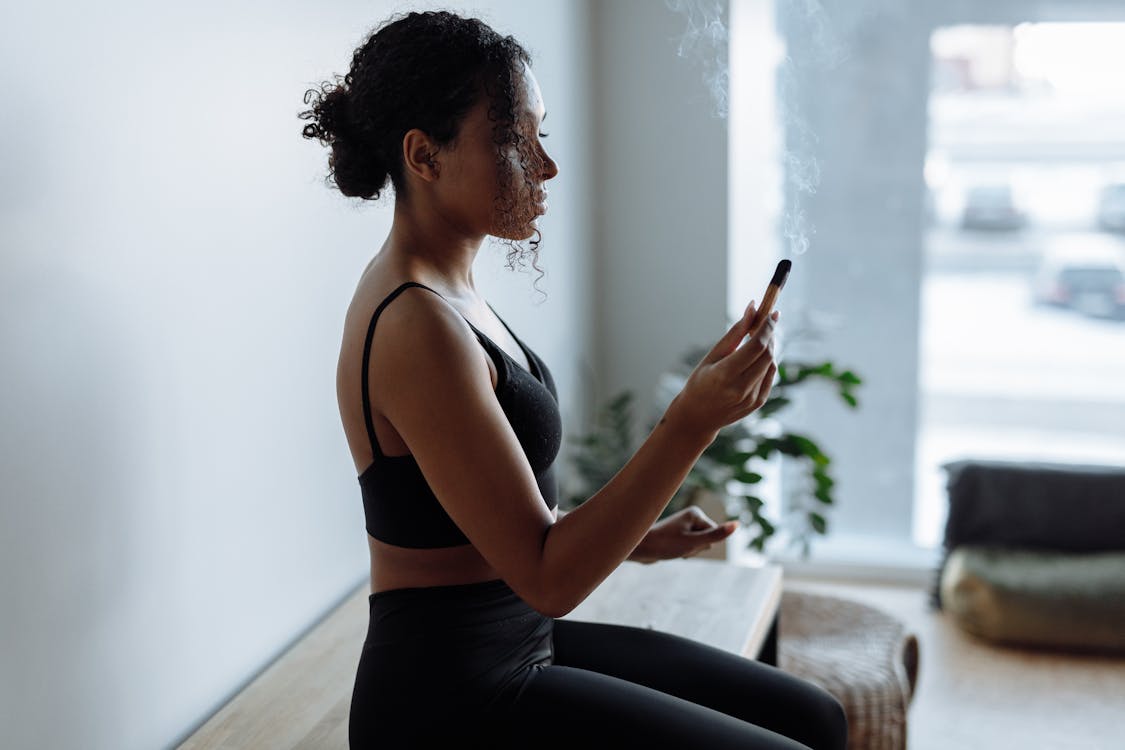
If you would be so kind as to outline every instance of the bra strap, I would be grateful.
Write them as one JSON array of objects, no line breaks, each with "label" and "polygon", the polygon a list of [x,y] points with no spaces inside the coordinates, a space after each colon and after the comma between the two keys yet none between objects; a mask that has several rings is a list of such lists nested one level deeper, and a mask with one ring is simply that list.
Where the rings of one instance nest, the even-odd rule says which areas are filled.
[{"label": "bra strap", "polygon": [[361,379],[362,401],[366,427],[374,457],[382,458],[384,455],[378,445],[375,433],[370,401],[369,384],[370,357],[376,323],[381,313],[397,296],[410,287],[420,287],[441,296],[437,291],[417,282],[409,281],[403,283],[388,295],[378,306],[372,316],[366,336],[364,347]]},{"label": "bra strap", "polygon": [[486,303],[495,316],[501,323],[511,336],[519,348],[524,354],[528,361],[529,369],[533,376],[542,381],[542,368],[537,360],[537,356],[530,349],[516,334],[490,303]]}]

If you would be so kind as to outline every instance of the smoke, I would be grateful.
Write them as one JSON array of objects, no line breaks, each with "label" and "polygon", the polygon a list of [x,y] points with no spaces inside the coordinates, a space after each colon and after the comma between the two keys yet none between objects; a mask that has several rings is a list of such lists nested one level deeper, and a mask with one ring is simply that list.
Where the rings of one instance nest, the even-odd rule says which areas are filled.
[{"label": "smoke", "polygon": [[[785,136],[785,146],[780,159],[783,166],[786,201],[779,228],[791,253],[799,255],[808,251],[815,229],[806,215],[805,202],[820,186],[821,170],[817,154],[818,140],[800,106],[801,75],[808,70],[837,68],[851,56],[819,0],[776,0],[776,13],[785,16],[789,27],[803,42],[799,54],[787,53],[777,68],[777,106],[778,124]],[[726,0],[665,0],[669,9],[685,17],[687,27],[678,44],[678,56],[693,60],[702,67],[704,82],[714,102],[716,116],[726,118],[728,111],[730,78],[728,60],[729,31],[723,21]]]},{"label": "smoke", "polygon": [[680,40],[677,51],[680,57],[694,59],[703,69],[703,79],[715,105],[714,116],[725,118],[728,112],[729,90],[728,44],[729,33],[722,19],[724,3],[719,0],[665,0],[669,9],[686,17],[687,29]]},{"label": "smoke", "polygon": [[799,32],[805,43],[797,60],[787,58],[787,62],[809,68],[830,69],[836,68],[850,57],[850,53],[837,30],[837,25],[833,24],[823,6],[818,0],[778,0],[777,5],[778,16],[785,15],[794,31]]},{"label": "smoke", "polygon": [[781,233],[787,241],[791,252],[799,256],[808,250],[815,228],[808,219],[805,210],[806,197],[814,194],[820,185],[821,170],[817,155],[818,139],[801,108],[801,78],[804,71],[836,68],[849,58],[849,54],[819,0],[778,0],[777,13],[786,15],[791,36],[798,36],[805,42],[797,55],[789,49],[777,71],[777,103],[778,117],[786,137],[785,151],[782,157],[785,177],[785,209],[781,221]]}]

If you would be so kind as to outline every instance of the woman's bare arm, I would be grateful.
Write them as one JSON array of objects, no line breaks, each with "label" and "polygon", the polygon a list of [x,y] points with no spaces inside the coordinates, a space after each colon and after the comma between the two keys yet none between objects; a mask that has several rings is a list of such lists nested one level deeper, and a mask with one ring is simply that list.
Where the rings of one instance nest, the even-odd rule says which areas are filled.
[{"label": "woman's bare arm", "polygon": [[575,607],[635,549],[720,427],[750,413],[764,402],[775,370],[769,345],[770,325],[760,338],[742,344],[751,310],[724,337],[698,367],[657,426],[622,470],[589,500],[557,521],[544,503],[527,459],[494,394],[485,353],[472,331],[454,309],[432,295],[409,290],[383,312],[373,348],[372,399],[410,447],[422,471],[445,510],[499,575],[527,602],[546,615],[561,616]]}]

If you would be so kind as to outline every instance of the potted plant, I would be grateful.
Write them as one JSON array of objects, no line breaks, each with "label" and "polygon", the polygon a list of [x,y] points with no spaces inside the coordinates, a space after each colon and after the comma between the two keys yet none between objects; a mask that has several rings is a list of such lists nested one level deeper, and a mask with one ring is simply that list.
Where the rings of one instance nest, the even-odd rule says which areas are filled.
[{"label": "potted plant", "polygon": [[[827,509],[835,504],[830,458],[813,438],[783,428],[776,416],[792,402],[794,388],[815,381],[831,383],[845,404],[854,409],[859,405],[854,390],[863,382],[852,370],[838,368],[832,361],[814,362],[779,362],[777,379],[765,404],[748,418],[722,429],[701,456],[663,512],[661,518],[691,504],[703,504],[710,495],[726,499],[726,519],[738,519],[753,533],[748,546],[762,553],[782,522],[766,518],[763,499],[757,495],[756,486],[762,481],[761,466],[777,454],[804,463],[810,480],[809,492],[793,495],[786,523],[790,538],[808,556],[812,535],[828,533]],[[576,485],[563,500],[571,507],[576,507],[620,470],[634,451],[634,394],[623,390],[601,407],[590,430],[573,438],[570,458]],[[678,369],[662,377],[662,389],[674,394],[705,351],[692,349],[681,361],[687,370]]]}]

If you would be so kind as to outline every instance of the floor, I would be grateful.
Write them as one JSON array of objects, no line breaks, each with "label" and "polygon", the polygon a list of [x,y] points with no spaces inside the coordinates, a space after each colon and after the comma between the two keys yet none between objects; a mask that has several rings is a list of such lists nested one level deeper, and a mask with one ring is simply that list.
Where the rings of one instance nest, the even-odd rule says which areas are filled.
[{"label": "floor", "polygon": [[844,596],[867,602],[899,617],[912,628],[920,644],[919,679],[908,720],[909,750],[969,750],[1000,748],[1059,750],[1125,750],[1125,658],[1092,657],[993,647],[964,633],[936,612],[930,610],[927,592],[921,588],[856,584],[787,578],[787,588]]}]

